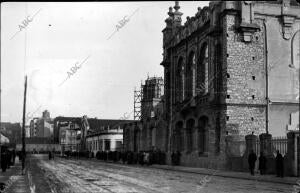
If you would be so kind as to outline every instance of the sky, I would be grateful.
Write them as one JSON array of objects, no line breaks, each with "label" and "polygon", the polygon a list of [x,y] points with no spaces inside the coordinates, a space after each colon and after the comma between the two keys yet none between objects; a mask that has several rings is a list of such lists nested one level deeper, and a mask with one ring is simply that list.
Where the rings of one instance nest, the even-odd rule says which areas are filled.
[{"label": "sky", "polygon": [[[52,118],[59,116],[69,116],[80,117],[86,114],[89,118],[110,119],[118,119],[126,115],[133,119],[134,95],[134,89],[140,89],[141,82],[149,76],[163,76],[163,68],[160,64],[162,60],[162,31],[166,24],[164,20],[168,17],[167,13],[170,6],[174,6],[175,2],[70,2],[64,3],[38,2],[34,3],[18,2],[1,3],[1,122],[22,122],[24,87],[25,74],[27,78],[27,91],[26,114],[33,117],[40,116],[44,110],[48,110]],[[180,2],[180,10],[183,14],[182,19],[182,25],[186,21],[186,17],[195,15],[198,7],[208,6],[209,2],[202,1],[194,2]],[[123,20],[123,24],[118,23]]]}]

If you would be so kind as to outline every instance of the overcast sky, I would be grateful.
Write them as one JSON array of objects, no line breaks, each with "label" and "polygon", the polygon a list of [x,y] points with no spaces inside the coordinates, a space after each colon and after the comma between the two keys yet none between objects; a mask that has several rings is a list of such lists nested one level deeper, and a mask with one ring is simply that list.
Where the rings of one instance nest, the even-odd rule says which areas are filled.
[{"label": "overcast sky", "polygon": [[[174,2],[99,2],[79,3],[69,2],[67,3],[1,3],[1,121],[21,122],[22,116],[24,85],[24,76],[28,74],[27,103],[26,112],[34,116],[40,116],[45,109],[49,110],[52,118],[59,116],[81,116],[86,115],[92,118],[118,119],[126,112],[133,120],[133,92],[135,87],[140,87],[141,81],[146,79],[148,75],[163,76],[163,67],[159,65],[162,60],[162,31],[165,26],[164,21],[167,17],[168,7],[174,6]],[[208,2],[180,2],[180,11],[184,13],[182,17],[184,24],[187,16],[194,16],[198,7],[208,6]],[[126,15],[129,21],[116,32],[116,26]],[[29,20],[26,26],[22,22],[27,18]],[[73,74],[69,74],[73,66]],[[75,70],[75,66],[81,67]]]}]

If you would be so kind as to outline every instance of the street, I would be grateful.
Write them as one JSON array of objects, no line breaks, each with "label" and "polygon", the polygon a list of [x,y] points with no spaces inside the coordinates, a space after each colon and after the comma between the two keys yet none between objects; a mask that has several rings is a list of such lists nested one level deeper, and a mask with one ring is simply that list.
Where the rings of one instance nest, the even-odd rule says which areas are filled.
[{"label": "street", "polygon": [[[252,180],[244,180],[214,176],[210,176],[158,169],[145,166],[127,165],[99,162],[95,160],[79,160],[59,158],[57,157],[53,160],[49,161],[46,156],[38,155],[34,155],[29,159],[30,165],[30,169],[34,180],[35,173],[43,174],[43,177],[39,175],[38,179],[45,178],[52,192],[88,193],[99,192],[108,193],[112,192],[117,193],[148,193],[159,192],[164,193],[168,192],[172,193],[183,192],[189,193],[202,192],[211,192],[222,193],[227,192],[260,193],[283,192],[293,192],[294,188],[290,185],[254,181]],[[39,169],[44,172],[38,172]],[[39,188],[37,184],[36,189]]]}]

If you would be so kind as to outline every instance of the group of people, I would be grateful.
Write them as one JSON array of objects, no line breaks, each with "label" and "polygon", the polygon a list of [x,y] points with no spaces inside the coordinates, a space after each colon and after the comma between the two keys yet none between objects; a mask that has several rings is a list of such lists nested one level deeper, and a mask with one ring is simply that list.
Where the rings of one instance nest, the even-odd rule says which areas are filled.
[{"label": "group of people", "polygon": [[142,151],[136,152],[128,151],[123,153],[122,156],[122,161],[125,165],[125,163],[130,164],[150,165],[155,164],[161,164],[161,165],[165,164],[165,161],[166,157],[165,153],[161,151],[158,149],[159,150]]},{"label": "group of people", "polygon": [[[123,164],[136,164],[145,165],[160,164],[162,165],[166,163],[166,157],[165,153],[158,149],[154,149],[156,150],[142,151],[137,152],[129,151],[124,151],[126,152],[118,151],[98,151],[95,156],[94,153],[89,151],[83,152],[65,152],[65,154],[69,157],[79,157],[92,158],[96,157],[98,160],[109,161],[113,161],[115,162],[122,161]],[[50,158],[50,153],[49,155],[49,160]]]},{"label": "group of people", "polygon": [[7,172],[5,171],[11,167],[9,166],[13,166],[15,164],[15,160],[16,154],[15,150],[10,150],[6,149],[1,151],[1,166],[2,172]]},{"label": "group of people", "polygon": [[[275,160],[275,165],[277,177],[283,177],[284,171],[284,160],[282,155],[277,149],[277,154]],[[261,175],[262,175],[266,174],[267,166],[267,159],[263,152],[261,152],[259,158],[259,165],[258,169],[259,169]],[[254,175],[255,163],[257,159],[257,157],[253,150],[251,150],[249,156],[248,155],[248,160],[249,168],[251,175]]]}]

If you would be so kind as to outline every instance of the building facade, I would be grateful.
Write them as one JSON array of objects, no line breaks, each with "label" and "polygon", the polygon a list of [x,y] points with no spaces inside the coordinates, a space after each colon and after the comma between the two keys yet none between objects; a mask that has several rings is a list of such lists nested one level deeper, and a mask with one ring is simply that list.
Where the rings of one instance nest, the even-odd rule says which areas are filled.
[{"label": "building facade", "polygon": [[141,105],[141,119],[133,122],[127,123],[123,125],[124,131],[124,149],[127,151],[139,152],[140,151],[156,150],[167,151],[167,125],[165,120],[164,109],[164,83],[162,77],[149,77],[142,86],[141,89],[142,94]]},{"label": "building facade", "polygon": [[167,135],[168,152],[181,151],[181,165],[204,167],[224,168],[226,163],[226,146],[225,137],[232,135],[235,140],[244,141],[247,134],[259,134],[268,132],[274,136],[284,136],[289,125],[296,127],[300,124],[295,115],[299,112],[299,73],[300,15],[300,5],[295,1],[283,0],[270,2],[264,1],[228,1],[224,2],[218,1],[210,2],[209,7],[199,8],[194,17],[187,17],[187,21],[182,25],[181,13],[179,3],[175,3],[174,10],[170,7],[163,32],[163,60],[161,64],[164,68],[165,86],[165,110],[167,125],[166,131]]},{"label": "building facade", "polygon": [[62,151],[78,151],[77,142],[77,136],[80,129],[80,125],[75,122],[70,122],[66,121],[64,122],[60,122],[59,137],[59,144],[61,145]]}]

